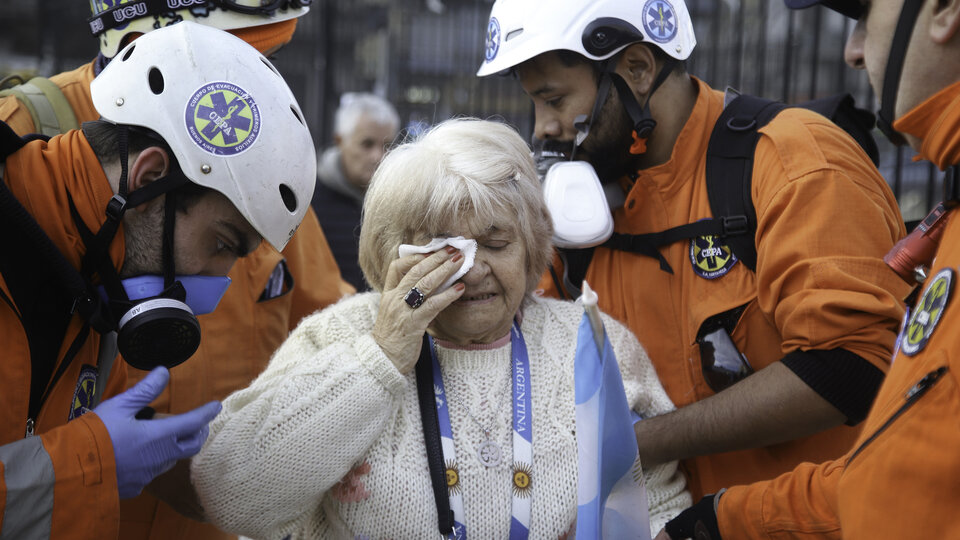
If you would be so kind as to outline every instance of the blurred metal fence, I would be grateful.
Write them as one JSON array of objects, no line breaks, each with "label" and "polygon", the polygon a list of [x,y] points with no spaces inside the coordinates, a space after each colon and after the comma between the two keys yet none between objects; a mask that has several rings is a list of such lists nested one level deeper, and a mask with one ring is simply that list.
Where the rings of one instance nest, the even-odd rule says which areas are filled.
[{"label": "blurred metal fence", "polygon": [[[294,40],[274,60],[300,100],[319,148],[330,143],[333,115],[342,92],[371,91],[390,99],[398,108],[405,128],[414,131],[454,115],[503,118],[526,136],[532,131],[532,109],[515,80],[500,77],[476,78],[474,74],[482,58],[484,36],[491,0],[315,0],[311,13],[301,19]],[[864,73],[850,70],[842,60],[843,44],[853,25],[847,19],[823,9],[789,12],[779,0],[687,0],[699,44],[688,64],[689,71],[719,88],[731,86],[743,91],[792,103],[850,90],[862,107],[876,107]],[[0,76],[15,71],[50,75],[90,60],[98,50],[84,20],[89,13],[89,0],[0,0]],[[942,175],[927,163],[913,163],[910,149],[894,149],[876,132],[882,155],[880,170],[898,197],[905,220],[919,219],[938,199]]]}]

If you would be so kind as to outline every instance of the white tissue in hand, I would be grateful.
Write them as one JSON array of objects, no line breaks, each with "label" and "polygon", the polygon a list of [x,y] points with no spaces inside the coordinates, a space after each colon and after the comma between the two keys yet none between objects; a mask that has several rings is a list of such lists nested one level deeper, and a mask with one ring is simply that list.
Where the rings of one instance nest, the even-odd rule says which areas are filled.
[{"label": "white tissue in hand", "polygon": [[434,238],[427,244],[423,246],[418,246],[407,244],[401,244],[398,249],[400,258],[406,256],[419,253],[430,253],[438,251],[449,245],[454,247],[461,251],[464,257],[463,263],[459,270],[444,283],[435,293],[441,292],[452,286],[455,281],[459,279],[468,272],[474,263],[477,247],[477,242],[473,239],[467,239],[461,236],[456,237],[442,238]]}]

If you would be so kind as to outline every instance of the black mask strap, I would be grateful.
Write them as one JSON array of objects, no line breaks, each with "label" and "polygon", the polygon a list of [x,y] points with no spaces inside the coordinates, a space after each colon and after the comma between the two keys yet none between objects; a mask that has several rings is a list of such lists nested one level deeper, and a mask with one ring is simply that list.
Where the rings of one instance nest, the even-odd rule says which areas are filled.
[{"label": "black mask strap", "polygon": [[176,190],[166,193],[163,229],[162,258],[164,281],[165,288],[169,288],[173,284],[175,279],[174,238],[174,232],[176,216],[177,202]]},{"label": "black mask strap", "polygon": [[109,256],[109,248],[118,230],[127,209],[147,202],[163,194],[167,194],[169,198],[165,201],[165,213],[163,239],[163,259],[165,282],[165,287],[172,287],[175,273],[173,255],[173,240],[174,218],[176,207],[176,195],[170,196],[174,190],[188,182],[175,160],[171,160],[169,174],[152,182],[145,186],[128,194],[128,143],[129,127],[122,125],[118,125],[119,132],[118,145],[121,173],[118,185],[118,193],[110,200],[105,211],[106,220],[95,235],[84,224],[71,200],[71,214],[87,250],[82,262],[81,272],[87,282],[91,282],[94,274],[99,274],[100,279],[110,298],[111,309],[115,314],[131,303],[121,283],[118,272]]},{"label": "black mask strap", "polygon": [[[68,192],[68,201],[72,218],[77,228],[83,243],[87,248],[87,252],[84,256],[80,273],[85,283],[93,283],[92,277],[94,273],[100,273],[101,281],[108,294],[109,298],[121,299],[128,302],[126,293],[120,282],[117,272],[108,256],[95,259],[91,254],[97,245],[97,236],[92,233],[81,218],[72,198]],[[110,331],[115,330],[116,320],[109,302],[101,303],[100,298],[95,292],[91,292],[90,296],[99,307],[95,309],[80,310],[81,314],[97,332],[102,334]],[[106,264],[98,264],[97,260],[108,263]]]},{"label": "black mask strap", "polygon": [[601,63],[601,72],[598,83],[598,88],[594,104],[589,117],[580,115],[574,119],[574,126],[578,133],[574,141],[573,148],[570,155],[571,162],[575,159],[576,150],[583,141],[589,134],[591,124],[598,116],[603,105],[607,100],[612,80],[611,75],[616,65],[612,58],[606,60]]},{"label": "black mask strap", "polygon": [[674,58],[668,58],[664,63],[653,84],[642,107],[638,103],[632,91],[625,80],[618,74],[612,71],[611,76],[615,87],[627,113],[631,118],[637,138],[649,138],[657,122],[653,119],[649,104],[653,94],[665,81],[672,72],[677,62]]},{"label": "black mask strap", "polygon": [[[118,125],[118,155],[121,168],[121,173],[118,185],[118,193],[114,195],[108,203],[105,211],[106,220],[95,235],[84,224],[71,200],[71,210],[72,216],[87,249],[82,262],[81,272],[88,283],[95,272],[99,271],[110,296],[126,298],[125,292],[119,284],[119,279],[114,280],[103,274],[116,274],[116,270],[109,259],[108,250],[122,221],[122,217],[127,208],[129,156],[128,151],[128,127],[123,125]],[[104,262],[108,263],[110,270],[105,269]]]},{"label": "black mask strap", "polygon": [[634,130],[638,138],[648,138],[656,125],[651,113],[649,105],[650,99],[655,91],[661,86],[672,72],[678,61],[671,57],[666,60],[656,78],[643,106],[638,103],[632,91],[626,82],[616,71],[615,57],[602,61],[601,73],[598,83],[598,89],[595,101],[589,118],[582,116],[576,118],[574,124],[579,134],[571,154],[571,161],[576,149],[589,133],[590,126],[597,117],[607,99],[611,83],[617,91],[621,102],[631,119]]},{"label": "black mask strap", "polygon": [[900,16],[891,45],[884,76],[880,110],[878,114],[877,125],[883,134],[893,143],[899,147],[907,143],[903,135],[894,130],[893,125],[895,118],[895,108],[905,57],[918,15],[924,3],[920,0],[905,0],[901,11]]}]

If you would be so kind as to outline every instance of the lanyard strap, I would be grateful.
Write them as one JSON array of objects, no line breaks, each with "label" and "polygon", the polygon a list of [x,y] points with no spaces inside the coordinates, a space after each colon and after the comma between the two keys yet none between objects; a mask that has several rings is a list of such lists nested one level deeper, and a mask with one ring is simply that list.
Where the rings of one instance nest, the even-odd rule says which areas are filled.
[{"label": "lanyard strap", "polygon": [[446,497],[447,485],[444,472],[444,464],[437,418],[437,412],[433,404],[435,399],[432,382],[433,365],[431,359],[432,343],[426,332],[423,336],[419,360],[415,367],[418,399],[428,463],[438,516],[438,525],[442,538],[453,530],[453,514],[448,497]]},{"label": "lanyard strap", "polygon": [[[531,511],[532,441],[532,405],[529,360],[523,336],[515,320],[511,330],[513,436],[513,455],[511,479],[512,499],[512,513],[510,531],[510,540],[524,540],[528,537]],[[458,540],[466,540],[466,528],[459,474],[446,395],[441,370],[431,339],[429,349],[431,355],[432,375],[435,397],[435,403],[442,450],[442,458],[446,471],[445,478],[447,483],[449,504],[454,516],[453,531],[445,537]]]}]

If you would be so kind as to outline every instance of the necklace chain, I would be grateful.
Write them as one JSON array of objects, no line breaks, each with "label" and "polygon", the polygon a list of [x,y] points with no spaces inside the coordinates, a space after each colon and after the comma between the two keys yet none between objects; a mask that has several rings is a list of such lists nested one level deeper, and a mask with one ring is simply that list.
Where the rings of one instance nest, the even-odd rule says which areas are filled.
[{"label": "necklace chain", "polygon": [[[491,429],[485,427],[474,415],[468,406],[455,394],[451,395],[448,391],[448,397],[452,397],[465,411],[470,419],[479,427],[488,441],[491,437]],[[499,399],[504,395],[501,393],[497,400],[493,402],[494,408],[499,403]],[[510,379],[508,376],[508,383],[507,388],[510,388]]]}]

